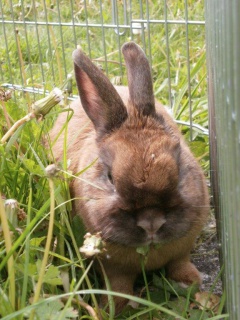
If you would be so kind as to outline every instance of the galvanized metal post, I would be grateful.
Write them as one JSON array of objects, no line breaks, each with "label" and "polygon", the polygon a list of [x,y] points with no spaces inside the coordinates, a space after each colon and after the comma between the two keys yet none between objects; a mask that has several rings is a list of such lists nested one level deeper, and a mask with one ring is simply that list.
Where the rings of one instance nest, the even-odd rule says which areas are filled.
[{"label": "galvanized metal post", "polygon": [[205,0],[206,18],[207,52],[209,84],[209,97],[210,131],[212,175],[220,238],[222,245],[222,260],[225,266],[224,279],[224,286],[226,293],[226,308],[230,315],[230,320],[240,319],[240,204],[240,21],[239,17],[240,9],[240,0],[234,0],[229,1],[223,0]]}]

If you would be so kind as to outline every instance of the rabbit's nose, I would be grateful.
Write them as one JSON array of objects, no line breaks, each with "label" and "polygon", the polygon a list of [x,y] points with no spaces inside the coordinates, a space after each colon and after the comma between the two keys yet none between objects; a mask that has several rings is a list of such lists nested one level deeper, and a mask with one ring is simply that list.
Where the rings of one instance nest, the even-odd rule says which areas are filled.
[{"label": "rabbit's nose", "polygon": [[166,221],[167,220],[163,217],[156,217],[153,219],[152,220],[147,218],[142,217],[137,223],[137,226],[141,228],[150,236],[154,235],[162,226]]}]

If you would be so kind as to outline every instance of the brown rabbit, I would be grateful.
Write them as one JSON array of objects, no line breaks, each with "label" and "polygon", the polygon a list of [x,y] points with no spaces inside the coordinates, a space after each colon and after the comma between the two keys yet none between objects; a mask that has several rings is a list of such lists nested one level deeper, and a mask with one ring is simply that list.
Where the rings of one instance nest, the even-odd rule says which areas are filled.
[{"label": "brown rabbit", "polygon": [[[71,170],[75,173],[85,168],[97,159],[80,177],[75,179],[71,186],[72,197],[76,198],[73,211],[81,217],[87,230],[91,233],[101,232],[106,244],[107,251],[100,256],[113,291],[132,294],[134,281],[141,270],[140,257],[136,251],[136,247],[149,245],[149,252],[145,270],[152,270],[166,265],[167,276],[174,280],[188,285],[194,282],[201,283],[201,278],[197,269],[190,261],[190,251],[206,220],[209,209],[208,193],[203,173],[184,141],[175,123],[163,107],[154,98],[150,67],[147,59],[141,48],[133,42],[128,42],[122,48],[128,72],[128,87],[114,87],[107,78],[80,49],[76,49],[73,54],[75,74],[81,102],[79,100],[72,103],[74,114],[68,125],[68,157],[71,161]],[[66,115],[61,113],[51,134],[54,138],[66,120]],[[60,137],[54,147],[55,159],[60,160],[62,156],[63,136]],[[116,297],[114,304],[118,313],[127,301]]]}]

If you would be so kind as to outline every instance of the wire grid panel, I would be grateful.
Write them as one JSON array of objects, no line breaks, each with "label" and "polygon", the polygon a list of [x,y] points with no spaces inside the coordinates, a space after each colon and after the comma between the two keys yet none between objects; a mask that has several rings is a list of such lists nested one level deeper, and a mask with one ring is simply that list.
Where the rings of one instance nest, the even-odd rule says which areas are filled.
[{"label": "wire grid panel", "polygon": [[[18,89],[39,92],[50,90],[55,86],[61,86],[73,69],[71,55],[76,46],[80,45],[89,57],[97,63],[108,75],[114,84],[126,84],[125,69],[124,63],[121,53],[121,47],[124,42],[134,40],[143,48],[147,55],[152,68],[155,95],[165,104],[172,108],[176,119],[189,120],[191,125],[195,107],[207,110],[204,25],[204,1],[183,0],[179,1],[162,0],[157,2],[124,0],[120,1],[84,0],[80,1],[68,0],[39,1],[33,0],[0,0],[0,35],[2,40],[0,44],[0,79],[4,86],[13,86]],[[206,126],[206,122],[198,124]],[[187,110],[188,115],[184,116]]]}]

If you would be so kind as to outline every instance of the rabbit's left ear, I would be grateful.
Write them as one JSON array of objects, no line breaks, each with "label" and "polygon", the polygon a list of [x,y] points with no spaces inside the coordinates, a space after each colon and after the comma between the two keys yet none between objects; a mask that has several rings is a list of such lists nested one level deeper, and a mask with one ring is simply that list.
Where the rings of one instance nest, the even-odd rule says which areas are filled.
[{"label": "rabbit's left ear", "polygon": [[123,45],[122,50],[126,64],[127,68],[128,84],[129,89],[130,103],[138,110],[140,114],[147,115],[155,115],[155,101],[153,92],[153,88],[151,72],[149,63],[147,58],[145,54],[141,48],[137,44],[133,42],[128,42]]}]

